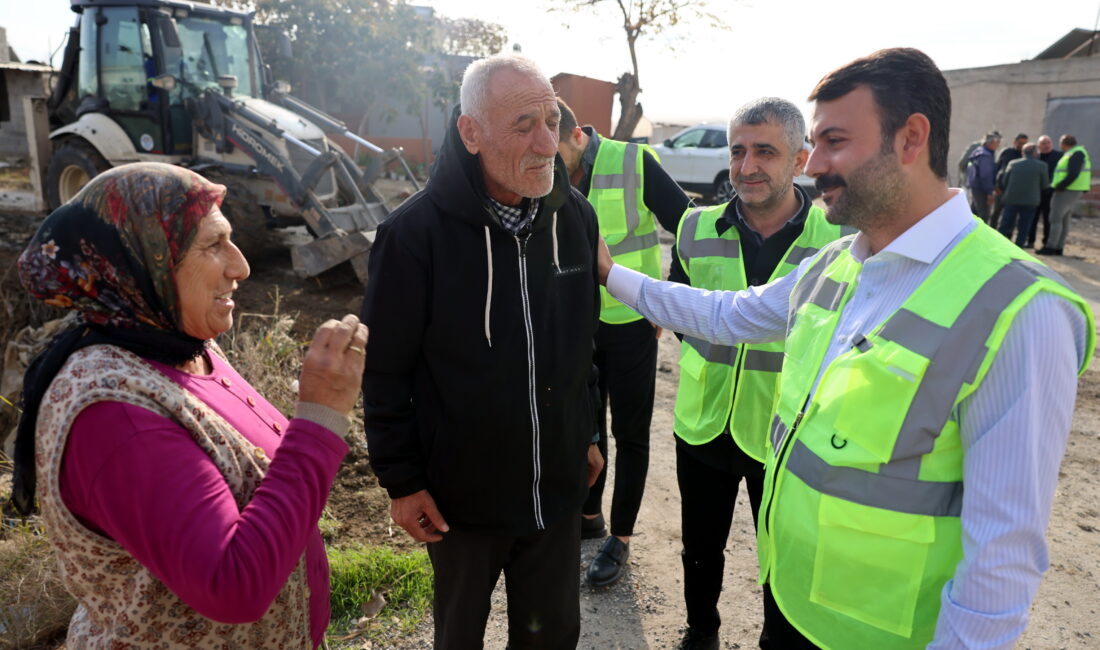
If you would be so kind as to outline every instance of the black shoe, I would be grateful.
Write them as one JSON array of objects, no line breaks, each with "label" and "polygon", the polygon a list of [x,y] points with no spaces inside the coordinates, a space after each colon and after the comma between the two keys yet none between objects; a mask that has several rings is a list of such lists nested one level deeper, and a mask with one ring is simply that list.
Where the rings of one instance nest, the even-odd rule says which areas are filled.
[{"label": "black shoe", "polygon": [[708,634],[700,632],[691,628],[688,628],[683,638],[678,646],[678,650],[716,650],[720,647],[719,643],[719,639],[717,631]]},{"label": "black shoe", "polygon": [[629,556],[629,544],[625,544],[616,537],[609,536],[589,566],[586,575],[587,582],[592,586],[600,587],[609,585],[618,580]]},{"label": "black shoe", "polygon": [[1054,249],[1048,247],[1044,247],[1035,251],[1035,255],[1041,255],[1045,256],[1050,255],[1055,255]]},{"label": "black shoe", "polygon": [[581,517],[581,539],[599,539],[606,536],[606,530],[605,521],[602,514],[598,514],[593,518]]}]

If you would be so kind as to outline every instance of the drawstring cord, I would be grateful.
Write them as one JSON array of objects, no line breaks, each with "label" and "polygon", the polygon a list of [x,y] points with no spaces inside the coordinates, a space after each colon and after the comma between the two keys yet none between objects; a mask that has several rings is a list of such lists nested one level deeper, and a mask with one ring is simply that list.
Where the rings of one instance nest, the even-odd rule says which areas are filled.
[{"label": "drawstring cord", "polygon": [[489,347],[492,348],[491,337],[490,320],[493,283],[493,266],[492,251],[489,226],[485,224],[484,229],[487,259],[488,278],[485,304],[484,321],[484,332]]}]

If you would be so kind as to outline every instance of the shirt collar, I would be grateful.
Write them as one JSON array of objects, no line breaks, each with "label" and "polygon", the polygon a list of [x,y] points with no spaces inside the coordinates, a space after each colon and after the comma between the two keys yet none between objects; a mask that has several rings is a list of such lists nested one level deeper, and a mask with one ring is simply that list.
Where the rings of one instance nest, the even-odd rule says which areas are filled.
[{"label": "shirt collar", "polygon": [[[798,223],[804,220],[806,216],[805,205],[805,199],[800,191],[796,187],[791,191],[794,191],[799,200],[798,208],[793,216],[785,222],[783,227]],[[737,220],[752,232],[757,233],[745,218],[740,208],[742,202],[739,197],[735,197],[732,203]]]},{"label": "shirt collar", "polygon": [[[972,212],[963,192],[958,189],[953,189],[951,198],[910,227],[876,255],[890,254],[908,258],[926,264],[931,264],[973,220]],[[869,242],[864,233],[859,232],[854,239],[850,250],[853,257],[860,262],[864,262],[869,256]]]},{"label": "shirt collar", "polygon": [[600,137],[593,127],[587,125],[580,128],[587,135],[589,139],[581,158],[581,165],[584,172],[584,177],[589,178],[597,156],[600,144]]}]

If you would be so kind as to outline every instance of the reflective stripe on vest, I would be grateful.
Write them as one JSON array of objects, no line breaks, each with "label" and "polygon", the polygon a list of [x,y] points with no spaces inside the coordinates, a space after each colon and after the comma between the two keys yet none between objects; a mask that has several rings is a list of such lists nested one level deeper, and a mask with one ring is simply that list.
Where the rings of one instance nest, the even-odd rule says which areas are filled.
[{"label": "reflective stripe on vest", "polygon": [[[644,152],[651,151],[647,146],[601,138],[592,171],[588,199],[596,211],[601,233],[615,262],[655,278],[660,278],[660,250],[655,218],[644,202]],[[601,321],[616,324],[636,321],[642,318],[639,314],[611,296],[605,288],[601,287]]]},{"label": "reflective stripe on vest", "polygon": [[1084,158],[1082,167],[1078,175],[1070,185],[1064,189],[1074,191],[1089,191],[1091,184],[1091,162],[1088,152],[1081,146],[1075,146],[1065,152],[1056,164],[1054,172],[1052,175],[1051,185],[1056,186],[1065,179],[1068,174],[1068,165],[1070,157],[1077,152],[1081,152]]},{"label": "reflective stripe on vest", "polygon": [[925,648],[934,634],[942,589],[962,557],[961,507],[963,492],[963,455],[957,406],[981,384],[1015,316],[1039,292],[1053,293],[1080,308],[1089,326],[1085,365],[1096,343],[1090,308],[1051,270],[1027,257],[989,227],[978,225],[966,235],[892,316],[874,330],[854,337],[853,345],[824,368],[812,399],[806,401],[862,267],[841,242],[823,253],[797,284],[789,307],[798,320],[789,333],[783,381],[771,429],[758,543],[762,581],[768,580],[780,609],[796,628],[822,648]]},{"label": "reflective stripe on vest", "polygon": [[[719,345],[686,335],[681,346],[680,379],[675,410],[675,432],[685,442],[696,445],[711,441],[728,428],[737,444],[749,455],[762,461],[765,454],[768,423],[783,361],[782,342],[736,346]],[[677,250],[692,286],[709,289],[738,290],[748,286],[741,257],[739,231],[732,226],[719,235],[716,227],[728,207],[724,205],[689,210],[682,219],[677,238]],[[839,236],[839,228],[827,224],[820,208],[811,207],[802,231],[772,273],[773,280],[795,269],[801,261],[816,254],[819,248]]]}]

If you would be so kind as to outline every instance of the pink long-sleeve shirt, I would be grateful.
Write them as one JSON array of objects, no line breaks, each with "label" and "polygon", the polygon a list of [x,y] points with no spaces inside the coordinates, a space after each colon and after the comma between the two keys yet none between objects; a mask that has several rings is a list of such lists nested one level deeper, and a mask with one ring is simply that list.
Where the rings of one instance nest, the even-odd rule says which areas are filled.
[{"label": "pink long-sleeve shirt", "polygon": [[218,622],[239,623],[255,621],[264,615],[305,550],[311,634],[315,647],[322,639],[329,620],[329,573],[323,543],[316,525],[340,464],[349,447],[339,436],[319,424],[303,419],[288,420],[254,390],[229,364],[211,353],[213,373],[201,377],[161,364],[152,365],[203,401],[254,444],[262,448],[273,461],[249,505],[239,511],[230,489],[215,465],[178,424],[141,407],[115,402],[97,402],[80,413],[71,428],[61,469],[60,488],[64,504],[83,524],[119,543],[185,603],[204,616]]}]

